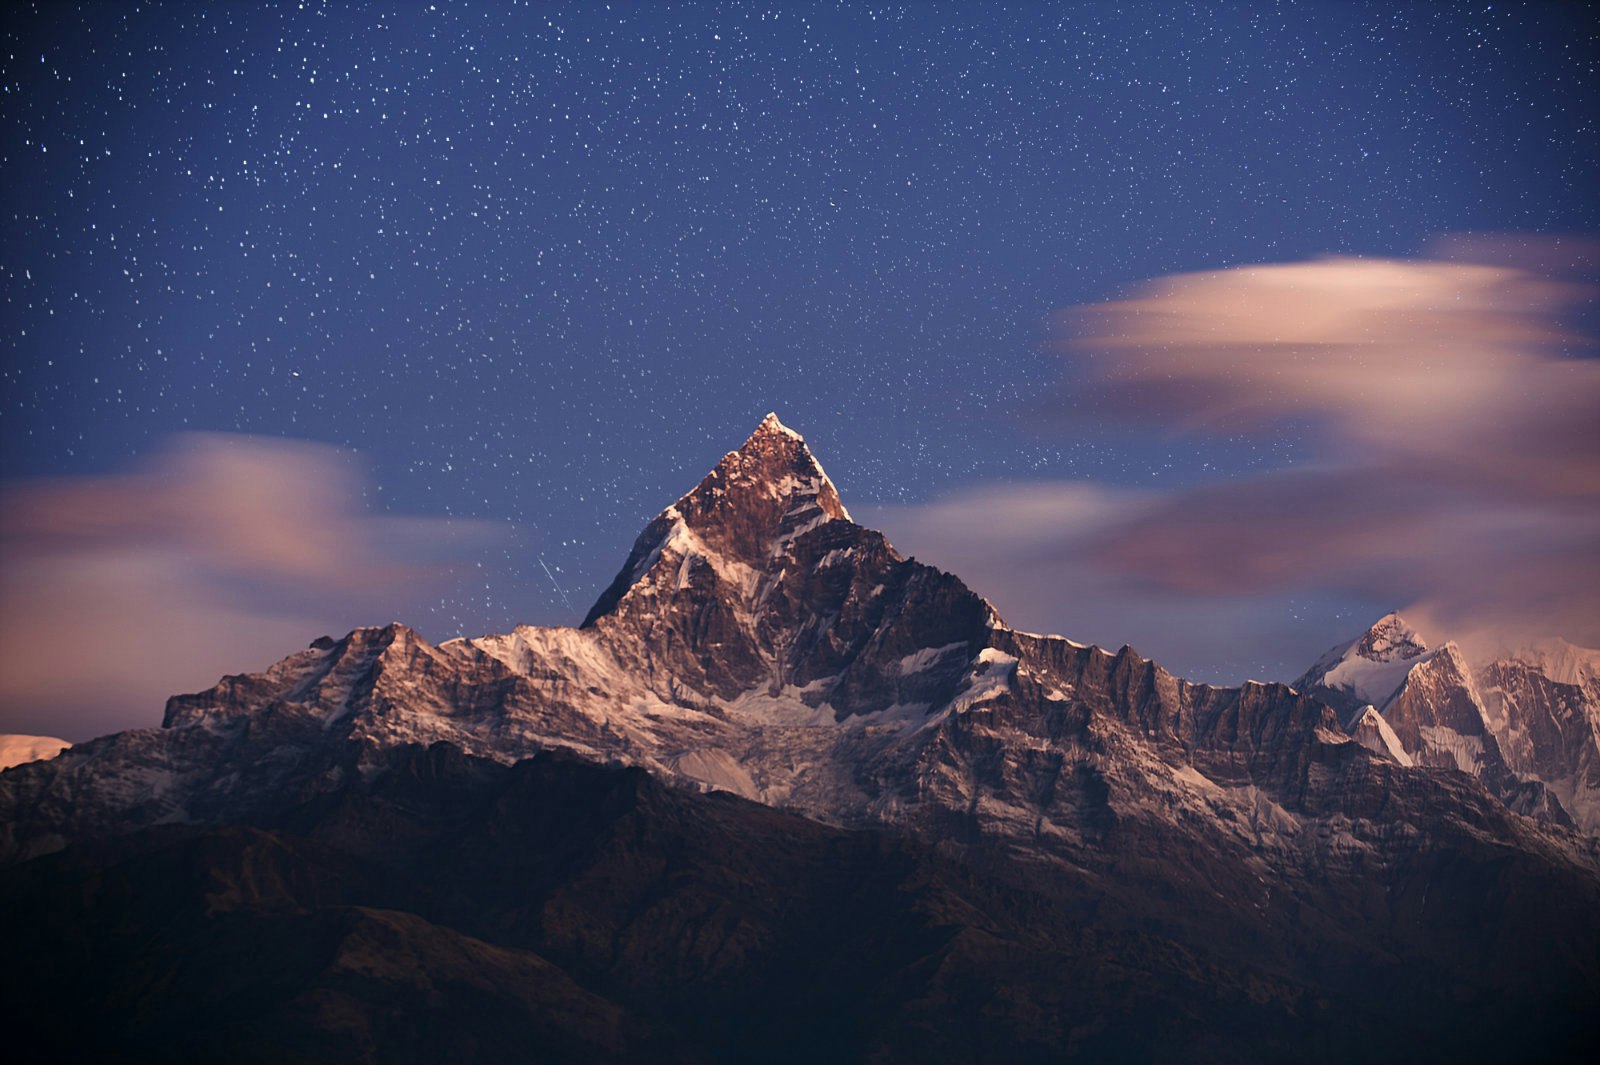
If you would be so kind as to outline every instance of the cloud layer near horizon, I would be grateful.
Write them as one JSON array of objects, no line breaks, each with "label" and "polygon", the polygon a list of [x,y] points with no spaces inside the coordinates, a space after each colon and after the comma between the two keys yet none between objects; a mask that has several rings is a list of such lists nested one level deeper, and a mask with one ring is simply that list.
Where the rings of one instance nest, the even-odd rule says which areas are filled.
[{"label": "cloud layer near horizon", "polygon": [[452,564],[506,531],[482,523],[374,514],[364,504],[365,482],[351,455],[323,445],[252,436],[196,433],[177,436],[148,460],[120,476],[63,478],[0,485],[0,732],[42,733],[80,740],[115,729],[158,725],[167,695],[206,688],[225,673],[259,669],[323,633],[390,621],[428,593],[449,583]]},{"label": "cloud layer near horizon", "polygon": [[[1127,299],[1063,312],[1060,321],[1067,389],[1079,409],[1148,432],[1195,438],[1311,430],[1318,462],[1187,490],[1115,492],[1086,485],[994,485],[924,508],[887,508],[875,516],[912,549],[974,580],[986,576],[1003,611],[1013,600],[1033,626],[1075,621],[1089,611],[1167,610],[1167,618],[1134,617],[1128,640],[1150,633],[1143,649],[1188,660],[1218,637],[1202,620],[1210,609],[1231,638],[1278,639],[1284,611],[1264,604],[1307,596],[1405,607],[1431,636],[1502,642],[1556,635],[1593,646],[1600,643],[1600,361],[1572,357],[1583,344],[1557,325],[1560,314],[1591,296],[1587,288],[1505,264],[1332,258],[1182,275],[1151,282]],[[1053,503],[1069,502],[1055,522],[1033,520]],[[1043,600],[1042,571],[1062,605],[1052,610]],[[1004,546],[982,558],[997,527]]]}]

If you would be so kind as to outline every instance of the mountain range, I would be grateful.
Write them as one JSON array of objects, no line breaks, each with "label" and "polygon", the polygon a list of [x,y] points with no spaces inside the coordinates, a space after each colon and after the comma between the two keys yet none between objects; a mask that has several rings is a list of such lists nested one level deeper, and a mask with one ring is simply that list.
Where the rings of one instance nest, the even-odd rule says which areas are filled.
[{"label": "mountain range", "polygon": [[1590,836],[1600,832],[1600,654],[1556,639],[1475,666],[1453,641],[1433,649],[1397,614],[1390,613],[1354,641],[1332,648],[1293,684],[1341,710],[1343,727],[1358,741],[1407,765],[1457,769],[1473,776],[1515,810],[1582,828]]},{"label": "mountain range", "polygon": [[880,534],[856,524],[804,440],[770,416],[691,491],[651,521],[581,625],[432,643],[400,623],[320,639],[266,670],[168,701],[162,727],[109,735],[0,773],[4,992],[45,1021],[20,1046],[28,1059],[505,1060],[536,1044],[550,1060],[1552,1060],[1584,1054],[1600,997],[1600,655],[1559,643],[1475,664],[1452,642],[1432,649],[1396,614],[1325,655],[1293,684],[1190,684],[1138,655],[1015,630],[957,577],[899,554]]}]

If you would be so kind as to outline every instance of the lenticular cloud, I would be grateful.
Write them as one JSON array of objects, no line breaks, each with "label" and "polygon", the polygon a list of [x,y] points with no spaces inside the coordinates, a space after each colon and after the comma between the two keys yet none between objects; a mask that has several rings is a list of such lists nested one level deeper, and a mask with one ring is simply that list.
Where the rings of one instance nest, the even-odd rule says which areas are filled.
[{"label": "lenticular cloud", "polygon": [[[1553,635],[1600,646],[1600,364],[1562,319],[1593,294],[1589,287],[1549,276],[1550,254],[1503,240],[1451,241],[1435,259],[1323,259],[1171,276],[1146,283],[1124,299],[1060,311],[1056,336],[1066,364],[1059,407],[1047,400],[1043,415],[1071,434],[1087,420],[1182,440],[1289,437],[1310,444],[1311,461],[1184,490],[1119,487],[1083,482],[971,485],[926,506],[878,508],[871,516],[897,543],[966,577],[1014,622],[1101,641],[1131,641],[1170,664],[1199,673],[1252,647],[1251,671],[1271,676],[1370,620],[1361,611],[1400,608],[1434,635],[1504,645]],[[1348,617],[1326,617],[1322,632],[1298,603],[1344,604]]]},{"label": "lenticular cloud", "polygon": [[1323,586],[1352,593],[1408,599],[1442,625],[1459,630],[1513,627],[1600,643],[1600,362],[1576,356],[1582,343],[1558,324],[1561,313],[1590,296],[1589,289],[1512,266],[1454,262],[1330,258],[1310,262],[1181,275],[1152,282],[1128,299],[1063,313],[1063,348],[1085,393],[1106,414],[1185,434],[1261,432],[1291,423],[1314,426],[1322,458],[1314,468],[1287,470],[1169,496],[1098,539],[1095,554],[1109,567],[1176,589],[1205,594]]}]

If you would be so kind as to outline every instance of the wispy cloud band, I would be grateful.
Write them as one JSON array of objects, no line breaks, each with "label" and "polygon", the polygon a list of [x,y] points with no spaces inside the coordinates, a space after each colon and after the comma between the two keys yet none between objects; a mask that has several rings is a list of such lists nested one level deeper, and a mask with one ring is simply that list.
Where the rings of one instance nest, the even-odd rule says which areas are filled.
[{"label": "wispy cloud band", "polygon": [[451,582],[452,567],[508,531],[488,523],[375,513],[365,504],[369,488],[353,455],[308,442],[225,434],[187,434],[173,438],[149,459],[117,475],[13,482],[0,487],[0,729],[81,739],[113,729],[157,724],[167,695],[208,686],[224,673],[262,667],[320,634],[390,621]]},{"label": "wispy cloud band", "polygon": [[[1497,642],[1553,635],[1600,645],[1600,363],[1562,319],[1594,295],[1589,286],[1534,271],[1524,245],[1480,239],[1454,241],[1442,253],[1491,261],[1327,259],[1172,276],[1149,283],[1125,299],[1061,312],[1055,324],[1065,367],[1062,391],[1078,413],[1177,438],[1311,432],[1316,462],[1184,490],[1109,493],[1089,485],[995,486],[963,492],[960,504],[885,510],[879,517],[914,550],[940,543],[941,562],[960,572],[989,573],[999,602],[1038,603],[1039,566],[1054,559],[1057,597],[1073,610],[1025,610],[1029,622],[1049,627],[1096,606],[1121,617],[1133,603],[1168,613],[1167,619],[1136,618],[1128,638],[1155,632],[1157,647],[1190,662],[1215,633],[1182,631],[1169,617],[1209,606],[1268,644],[1280,637],[1282,609],[1262,609],[1252,626],[1248,605],[1310,594],[1408,607],[1449,636],[1494,635]],[[1043,499],[1095,499],[1092,515],[1069,515],[1052,527],[1028,521]],[[982,558],[998,526],[1022,531]]]}]

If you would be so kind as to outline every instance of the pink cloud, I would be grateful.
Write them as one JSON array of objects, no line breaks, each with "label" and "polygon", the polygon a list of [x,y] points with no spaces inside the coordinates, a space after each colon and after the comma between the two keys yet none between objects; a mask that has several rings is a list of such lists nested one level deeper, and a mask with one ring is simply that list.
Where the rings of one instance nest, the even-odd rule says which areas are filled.
[{"label": "pink cloud", "polygon": [[[1274,613],[1243,605],[1317,595],[1409,606],[1450,636],[1495,633],[1498,641],[1555,635],[1600,645],[1600,360],[1575,357],[1586,343],[1561,324],[1564,315],[1594,295],[1589,287],[1533,271],[1532,261],[1569,263],[1583,248],[1552,249],[1495,241],[1461,239],[1446,248],[1459,261],[1334,258],[1173,276],[1148,283],[1126,299],[1061,312],[1057,324],[1067,370],[1062,388],[1078,410],[1173,437],[1234,436],[1311,425],[1320,451],[1317,463],[1190,490],[1126,492],[1084,524],[1066,511],[1054,529],[1027,522],[1042,497],[1085,499],[1092,485],[1012,486],[969,490],[958,502],[986,501],[955,520],[950,501],[882,513],[912,551],[933,543],[956,572],[989,574],[1003,613],[1012,599],[1034,625],[1095,606],[1130,620],[1133,638],[1146,631],[1184,660],[1212,636],[1130,613],[1210,607],[1270,643]],[[1000,537],[990,559],[960,543],[995,544],[994,529],[1026,530]],[[1048,594],[1076,606],[1039,609]],[[1047,571],[1056,578],[1048,593],[1036,587]]]},{"label": "pink cloud", "polygon": [[374,514],[363,505],[365,483],[352,456],[322,445],[248,436],[190,434],[173,438],[155,457],[119,475],[9,483],[0,492],[0,731],[34,732],[80,739],[117,728],[158,724],[166,696],[208,686],[224,673],[260,668],[321,634],[391,620],[451,581],[451,566],[505,532],[484,523]]}]

